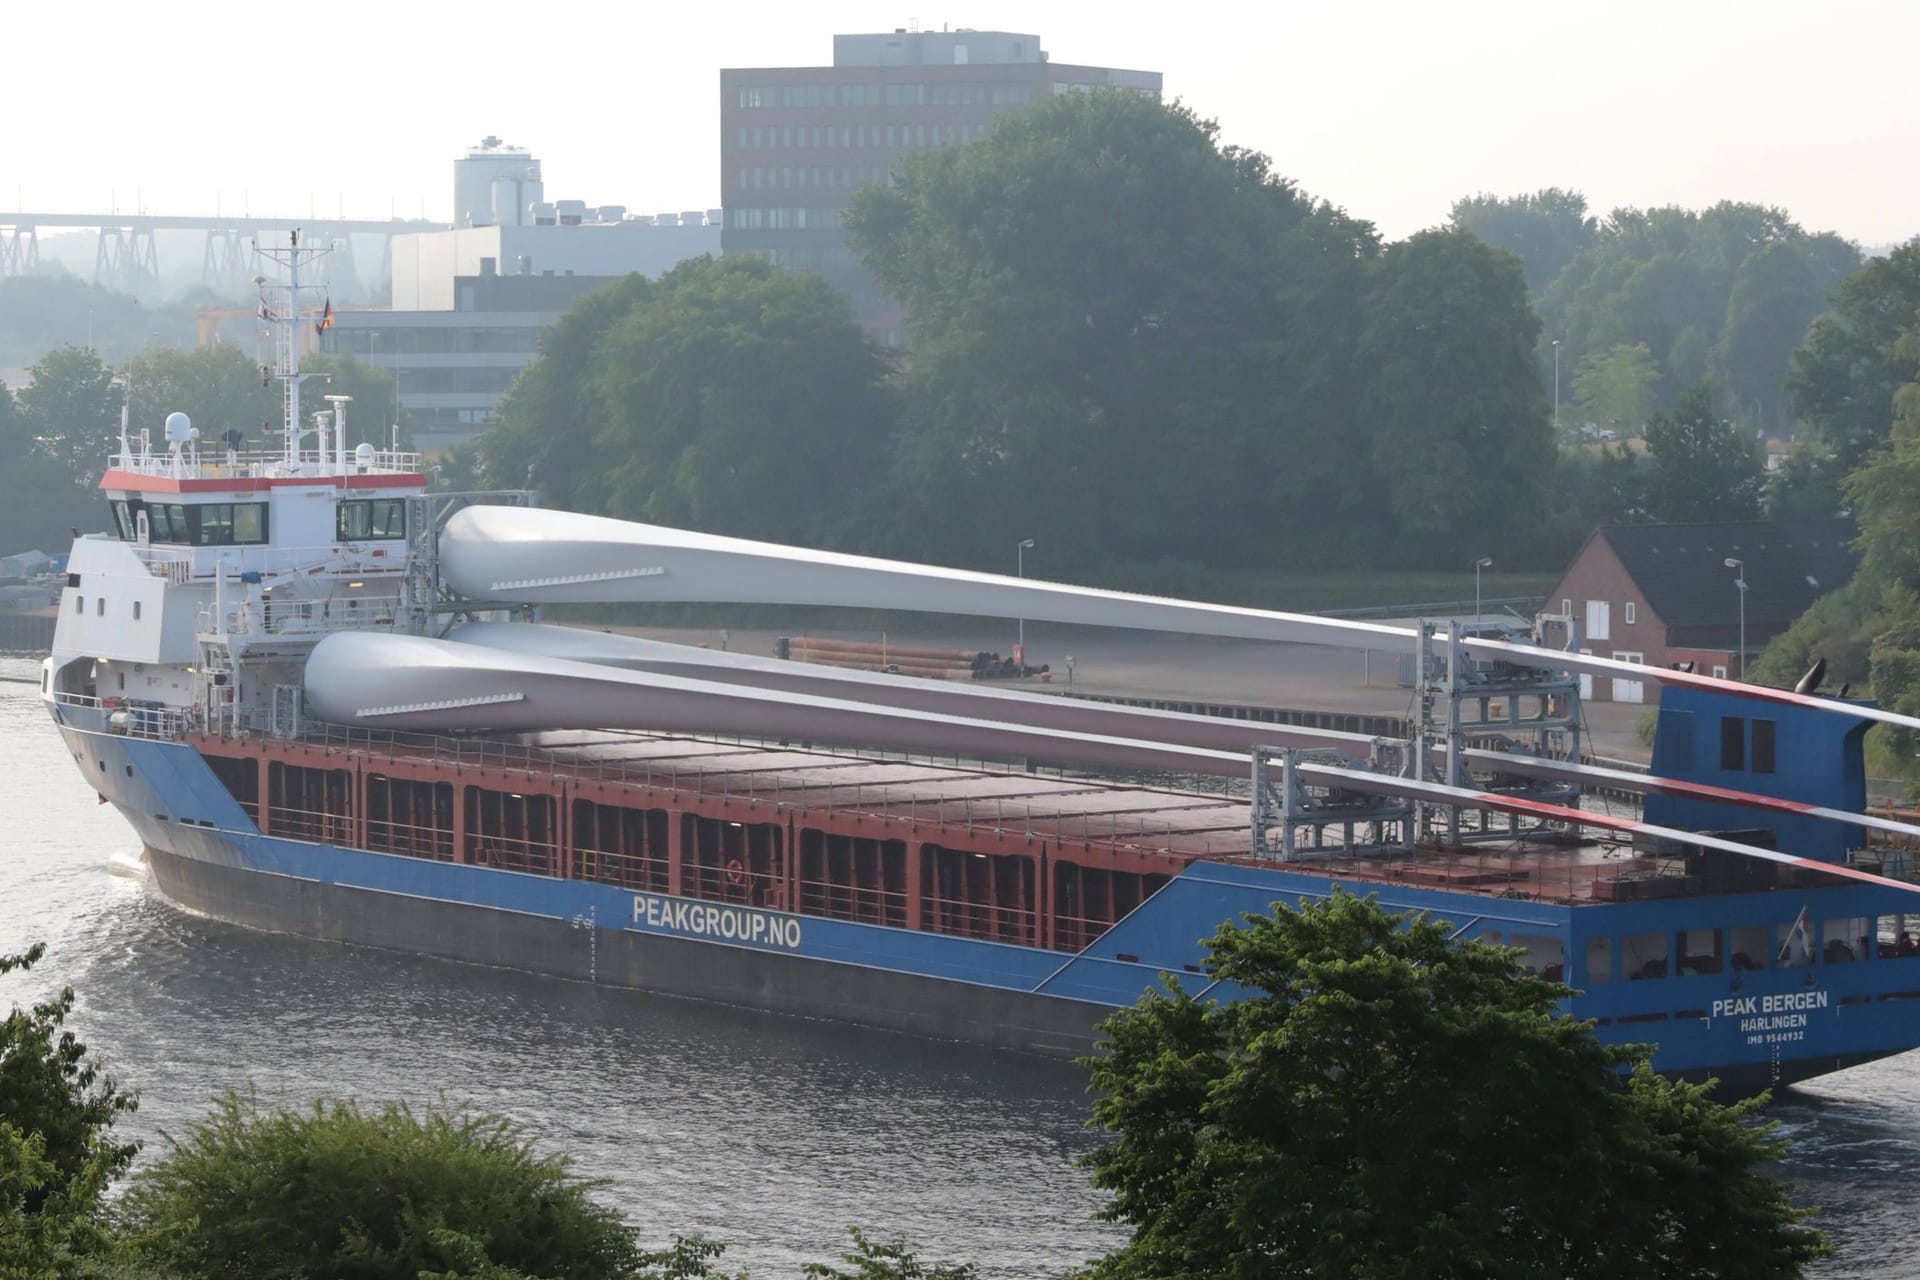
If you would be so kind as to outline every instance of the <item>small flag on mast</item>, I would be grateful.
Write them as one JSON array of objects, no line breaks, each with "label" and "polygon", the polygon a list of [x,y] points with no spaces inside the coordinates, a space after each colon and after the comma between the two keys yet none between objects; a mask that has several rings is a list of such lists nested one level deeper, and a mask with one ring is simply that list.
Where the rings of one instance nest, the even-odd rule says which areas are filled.
[{"label": "small flag on mast", "polygon": [[315,324],[316,334],[324,333],[333,323],[333,315],[329,298],[324,304],[322,316]]},{"label": "small flag on mast", "polygon": [[270,322],[277,321],[278,317],[270,308],[264,296],[261,294],[258,315],[261,320]]}]

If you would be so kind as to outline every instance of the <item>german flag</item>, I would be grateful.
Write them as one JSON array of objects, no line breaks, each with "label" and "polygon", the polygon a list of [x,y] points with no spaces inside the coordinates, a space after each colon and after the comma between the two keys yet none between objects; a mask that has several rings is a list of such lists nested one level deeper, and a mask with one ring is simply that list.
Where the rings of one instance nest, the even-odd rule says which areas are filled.
[{"label": "german flag", "polygon": [[323,333],[332,326],[334,319],[330,299],[325,302],[322,315],[315,325],[317,335]]}]

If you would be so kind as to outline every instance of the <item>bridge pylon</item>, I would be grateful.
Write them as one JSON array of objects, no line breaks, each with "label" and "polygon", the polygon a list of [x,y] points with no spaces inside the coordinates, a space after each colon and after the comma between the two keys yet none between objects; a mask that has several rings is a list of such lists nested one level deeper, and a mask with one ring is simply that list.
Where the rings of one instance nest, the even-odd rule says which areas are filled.
[{"label": "bridge pylon", "polygon": [[99,229],[94,282],[104,287],[138,297],[152,295],[159,287],[159,274],[154,233],[150,226],[105,225]]},{"label": "bridge pylon", "polygon": [[257,273],[252,236],[244,229],[237,227],[208,228],[203,255],[202,286],[224,297],[239,298],[249,295],[249,284]]},{"label": "bridge pylon", "polygon": [[14,225],[0,223],[0,278],[28,275],[36,270],[40,261],[36,227],[32,224]]}]

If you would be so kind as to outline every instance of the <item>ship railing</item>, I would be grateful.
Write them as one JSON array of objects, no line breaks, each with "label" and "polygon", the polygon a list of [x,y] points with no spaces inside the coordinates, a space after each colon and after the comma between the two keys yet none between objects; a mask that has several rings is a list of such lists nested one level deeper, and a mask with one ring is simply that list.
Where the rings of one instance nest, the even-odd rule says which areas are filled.
[{"label": "ship railing", "polygon": [[201,636],[244,636],[261,635],[281,637],[319,636],[333,632],[395,626],[402,615],[402,597],[396,593],[374,596],[359,593],[327,599],[268,602],[243,601],[223,610],[204,608],[197,614],[196,629]]},{"label": "ship railing", "polygon": [[186,548],[143,546],[136,544],[133,549],[137,557],[142,561],[153,576],[161,578],[173,585],[184,585],[193,573],[194,563],[194,551]]},{"label": "ship railing", "polygon": [[406,554],[403,546],[370,545],[374,542],[399,543],[400,538],[304,547],[234,544],[187,547],[134,545],[133,550],[153,575],[180,585],[195,577],[209,579],[222,574],[230,580],[247,572],[276,578],[282,575],[329,576],[337,577],[397,575],[405,571]]},{"label": "ship railing", "polygon": [[[195,709],[171,707],[133,699],[89,695],[58,691],[52,697],[57,706],[99,711],[108,718],[107,727],[118,736],[175,742],[198,727],[199,715]],[[123,712],[125,718],[113,718]]]},{"label": "ship railing", "polygon": [[[148,477],[206,480],[211,479],[277,479],[300,478],[325,479],[343,474],[334,457],[302,450],[291,463],[282,451],[228,451],[202,443],[196,454],[177,456],[170,453],[145,453],[128,458],[115,454],[112,469]],[[416,451],[375,450],[370,463],[363,469],[350,450],[344,475],[420,472],[422,455]]]}]

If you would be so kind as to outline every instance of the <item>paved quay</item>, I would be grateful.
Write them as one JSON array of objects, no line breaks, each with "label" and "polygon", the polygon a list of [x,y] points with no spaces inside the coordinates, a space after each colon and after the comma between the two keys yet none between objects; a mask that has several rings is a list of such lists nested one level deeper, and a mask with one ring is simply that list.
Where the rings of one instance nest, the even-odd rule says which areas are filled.
[{"label": "paved quay", "polygon": [[[1051,667],[1050,679],[1029,679],[1018,686],[1028,690],[1253,705],[1288,709],[1403,716],[1411,713],[1413,691],[1399,683],[1400,653],[1056,625],[1030,622],[1025,628],[1027,664]],[[779,636],[930,646],[1011,654],[1016,640],[1014,626],[904,631],[841,630],[789,631],[700,628],[616,628],[650,638],[772,657]],[[1605,758],[1645,762],[1651,754],[1635,738],[1635,724],[1645,706],[1590,701],[1584,708],[1591,751]],[[996,687],[1002,682],[982,682],[981,687]]]}]

